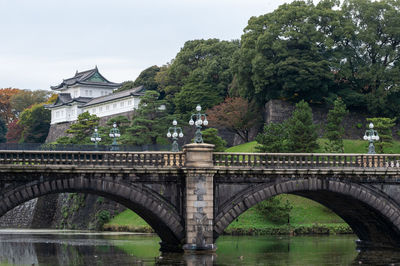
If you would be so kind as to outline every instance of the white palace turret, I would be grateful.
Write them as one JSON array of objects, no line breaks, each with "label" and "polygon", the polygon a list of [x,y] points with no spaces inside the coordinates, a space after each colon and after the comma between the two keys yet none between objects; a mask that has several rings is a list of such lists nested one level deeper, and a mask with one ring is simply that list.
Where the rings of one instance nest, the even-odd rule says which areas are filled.
[{"label": "white palace turret", "polygon": [[130,111],[137,109],[140,99],[138,98],[144,94],[144,88],[143,86],[120,92],[113,93],[113,91],[121,87],[122,83],[114,83],[109,81],[100,74],[97,67],[93,69],[81,72],[77,71],[74,77],[62,80],[64,81],[56,86],[51,86],[51,89],[58,92],[58,100],[54,103],[45,107],[51,110],[51,124],[63,123],[77,120],[78,115],[87,111],[91,114],[95,114],[99,117],[107,116]]}]

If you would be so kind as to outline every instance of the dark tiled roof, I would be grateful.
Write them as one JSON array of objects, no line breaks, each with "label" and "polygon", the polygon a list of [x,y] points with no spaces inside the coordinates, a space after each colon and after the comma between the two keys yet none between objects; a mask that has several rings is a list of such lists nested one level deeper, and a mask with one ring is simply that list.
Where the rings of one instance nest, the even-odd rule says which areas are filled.
[{"label": "dark tiled roof", "polygon": [[52,108],[61,106],[65,105],[69,105],[73,103],[74,102],[81,103],[83,104],[89,102],[89,101],[94,98],[85,97],[71,98],[71,95],[68,93],[62,93],[58,94],[58,97],[54,104],[45,105],[46,108]]},{"label": "dark tiled roof", "polygon": [[119,83],[114,83],[109,81],[100,74],[97,67],[93,69],[89,70],[80,72],[76,72],[75,76],[72,77],[67,79],[64,79],[63,82],[56,86],[51,86],[51,89],[55,90],[59,90],[64,87],[64,86],[69,87],[76,84],[91,86],[109,87],[114,89],[119,87],[123,84]]},{"label": "dark tiled roof", "polygon": [[114,93],[104,96],[94,98],[90,101],[80,107],[85,107],[93,105],[111,101],[130,96],[140,96],[144,95],[145,90],[143,86],[140,86],[132,89]]}]

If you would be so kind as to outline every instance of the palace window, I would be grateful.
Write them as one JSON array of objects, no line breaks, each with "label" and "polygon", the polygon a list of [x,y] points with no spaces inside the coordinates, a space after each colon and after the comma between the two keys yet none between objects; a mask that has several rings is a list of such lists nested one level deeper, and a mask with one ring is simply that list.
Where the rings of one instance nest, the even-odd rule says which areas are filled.
[{"label": "palace window", "polygon": [[106,107],[107,112],[109,110],[110,106],[108,104]]},{"label": "palace window", "polygon": [[117,104],[115,102],[113,105],[113,109],[116,109],[117,108]]},{"label": "palace window", "polygon": [[124,102],[121,102],[120,105],[120,107],[124,107]]},{"label": "palace window", "polygon": [[132,100],[128,100],[128,106],[132,105]]},{"label": "palace window", "polygon": [[102,112],[102,109],[104,108],[100,107],[99,108],[99,112]]}]

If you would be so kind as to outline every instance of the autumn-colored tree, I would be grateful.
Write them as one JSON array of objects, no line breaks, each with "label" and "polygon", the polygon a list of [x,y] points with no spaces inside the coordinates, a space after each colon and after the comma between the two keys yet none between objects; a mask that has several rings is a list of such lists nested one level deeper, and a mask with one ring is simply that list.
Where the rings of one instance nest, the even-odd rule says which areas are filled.
[{"label": "autumn-colored tree", "polygon": [[4,89],[0,89],[0,118],[3,119],[6,124],[7,125],[15,119],[15,114],[13,113],[11,101],[11,97],[17,94],[22,91],[21,90],[14,88],[2,88]]},{"label": "autumn-colored tree", "polygon": [[217,105],[210,109],[207,113],[210,126],[218,128],[225,128],[230,131],[235,133],[245,142],[249,142],[249,135],[250,129],[258,124],[261,120],[260,112],[256,109],[255,105],[242,98],[238,97],[232,98],[228,97],[221,104]]},{"label": "autumn-colored tree", "polygon": [[40,90],[33,90],[35,91],[27,90],[22,90],[17,93],[11,96],[10,100],[11,108],[12,106],[12,111],[17,119],[21,113],[26,109],[36,104],[42,103],[47,101],[50,96],[52,95],[52,91]]},{"label": "autumn-colored tree", "polygon": [[20,120],[15,120],[8,124],[8,130],[6,136],[7,142],[10,143],[17,143],[21,140],[23,129],[22,125],[21,125],[17,122]]}]

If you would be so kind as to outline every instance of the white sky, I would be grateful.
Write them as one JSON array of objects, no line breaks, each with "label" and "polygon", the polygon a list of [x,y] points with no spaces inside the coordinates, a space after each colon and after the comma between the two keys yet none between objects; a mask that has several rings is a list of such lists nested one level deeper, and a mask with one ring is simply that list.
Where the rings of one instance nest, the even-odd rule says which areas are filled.
[{"label": "white sky", "polygon": [[239,39],[250,17],[271,12],[287,0],[85,0],[0,0],[0,88],[12,87],[23,89],[49,89],[50,86],[59,84],[63,78],[68,78],[74,75],[76,70],[83,71],[97,66],[102,74],[111,81],[118,82],[135,79],[142,70],[153,65],[161,66],[173,59],[187,40],[215,38],[223,40]]}]

